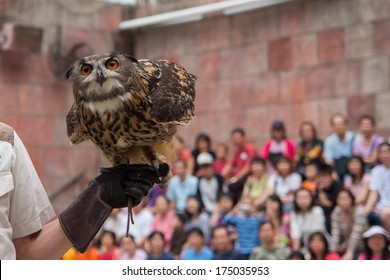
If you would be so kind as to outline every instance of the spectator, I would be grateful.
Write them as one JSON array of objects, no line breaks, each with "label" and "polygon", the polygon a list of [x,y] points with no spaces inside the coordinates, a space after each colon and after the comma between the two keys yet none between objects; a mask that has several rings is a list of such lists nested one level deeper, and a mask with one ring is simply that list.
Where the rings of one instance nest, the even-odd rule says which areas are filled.
[{"label": "spectator", "polygon": [[120,243],[120,248],[118,256],[120,260],[146,260],[147,258],[147,253],[141,249],[137,248],[137,246],[135,240],[133,236],[129,235],[128,237],[122,237]]},{"label": "spectator", "polygon": [[214,255],[211,249],[206,246],[205,245],[205,240],[203,232],[201,229],[195,227],[191,229],[190,229],[187,234],[187,245],[182,254],[181,259],[184,260],[212,260],[214,256]]},{"label": "spectator", "polygon": [[257,209],[264,207],[264,204],[267,198],[270,193],[270,190],[268,186],[268,178],[266,174],[266,164],[265,160],[257,156],[252,159],[250,167],[251,174],[246,181],[244,187],[242,195],[245,196],[249,196],[252,200],[254,204]]},{"label": "spectator", "polygon": [[267,141],[262,148],[261,155],[266,161],[271,163],[272,167],[276,167],[276,159],[282,156],[289,158],[292,162],[294,160],[295,150],[293,141],[287,138],[285,127],[283,121],[274,121],[271,127],[271,140]]},{"label": "spectator", "polygon": [[150,189],[148,196],[148,200],[147,207],[153,211],[153,209],[155,206],[157,197],[158,197],[161,195],[165,195],[165,192],[163,188],[156,184]]},{"label": "spectator", "polygon": [[170,251],[171,255],[175,258],[173,259],[179,259],[182,251],[183,245],[185,244],[186,240],[186,233],[184,229],[184,225],[186,221],[185,215],[181,213],[176,213],[173,220],[173,224],[174,230],[171,242]]},{"label": "spectator", "polygon": [[201,202],[201,205],[210,216],[213,211],[218,197],[222,196],[223,190],[223,180],[222,176],[214,173],[213,165],[213,159],[210,153],[200,153],[197,159],[199,170],[202,175],[198,180],[197,195]]},{"label": "spectator", "polygon": [[149,245],[149,249],[148,260],[173,260],[172,256],[167,252],[164,250],[165,246],[165,241],[164,234],[160,232],[156,231],[154,231],[149,235],[148,239]]},{"label": "spectator", "polygon": [[352,193],[356,199],[355,200],[356,204],[361,204],[365,205],[366,204],[369,192],[370,175],[365,172],[365,164],[363,160],[360,156],[352,156],[347,165],[348,171],[348,175],[345,176],[343,184],[345,188],[349,189]]},{"label": "spectator", "polygon": [[301,188],[295,192],[294,197],[294,209],[290,215],[292,246],[292,250],[300,250],[302,246],[307,247],[308,241],[310,234],[316,231],[320,231],[325,232],[325,222],[324,213],[321,207],[315,205],[315,202],[309,190]]},{"label": "spectator", "polygon": [[318,139],[317,132],[315,127],[313,123],[309,121],[302,122],[299,130],[299,134],[302,140],[298,144],[296,150],[295,158],[296,166],[296,172],[305,178],[305,171],[306,167],[310,164],[315,164],[317,165],[323,162],[323,154],[324,144],[322,140]]},{"label": "spectator", "polygon": [[191,150],[186,147],[184,139],[181,136],[177,135],[175,137],[175,146],[176,156],[176,160],[180,160],[184,161],[188,163],[191,158],[192,154],[191,155]]},{"label": "spectator", "polygon": [[354,197],[351,191],[347,189],[341,189],[336,198],[337,204],[331,216],[331,231],[332,241],[331,245],[332,251],[337,252],[344,259],[350,260],[354,258],[356,251],[362,251],[362,234],[366,227],[366,217],[364,214],[364,209],[362,205],[355,205]]},{"label": "spectator", "polygon": [[[127,222],[127,211],[121,211],[121,209],[113,209],[113,210],[110,215],[104,223],[102,227],[103,230],[110,231],[114,232],[117,237],[124,235],[125,233]],[[119,239],[115,241],[119,244]]]},{"label": "spectator", "polygon": [[309,163],[311,164],[306,165],[304,173],[304,177],[305,179],[302,183],[302,187],[309,190],[313,195],[316,194],[318,187],[318,165],[314,163]]},{"label": "spectator", "polygon": [[[147,239],[151,231],[153,220],[153,215],[151,211],[145,206],[147,202],[147,198],[144,198],[139,205],[133,208],[133,218],[135,226],[130,226],[129,232],[134,238],[139,248],[144,248]],[[127,214],[127,209],[121,209],[121,211],[125,211]]]},{"label": "spectator", "polygon": [[271,175],[268,181],[268,185],[273,193],[277,194],[281,199],[284,205],[284,210],[288,212],[292,209],[293,199],[293,195],[294,191],[300,188],[301,184],[301,178],[298,174],[293,172],[293,165],[290,159],[284,156],[279,156],[276,161],[276,173]]},{"label": "spectator", "polygon": [[332,252],[329,251],[329,246],[328,241],[324,233],[322,232],[315,232],[310,235],[308,242],[308,248],[310,255],[310,259],[313,260],[340,260],[340,256],[336,253]]},{"label": "spectator", "polygon": [[302,252],[298,251],[292,251],[289,257],[288,256],[288,260],[305,260],[305,258]]},{"label": "spectator", "polygon": [[341,187],[340,183],[338,181],[334,180],[332,176],[333,170],[331,166],[327,164],[323,164],[319,167],[318,180],[318,189],[316,195],[317,203],[323,210],[325,215],[326,221],[326,227],[328,232],[332,231],[331,230],[331,226],[330,221],[331,214],[336,204],[336,196]]},{"label": "spectator", "polygon": [[198,179],[191,175],[186,173],[186,163],[183,161],[177,161],[175,164],[175,169],[176,175],[172,177],[167,189],[166,197],[170,200],[171,208],[176,210],[182,212],[184,211],[186,206],[186,202],[189,196],[196,195],[197,189]]},{"label": "spectator", "polygon": [[364,251],[359,255],[358,260],[390,260],[390,254],[389,249],[390,241],[390,236],[388,232],[383,228],[378,225],[373,226],[367,231],[363,234],[364,242]]},{"label": "spectator", "polygon": [[290,232],[289,215],[288,213],[283,211],[283,203],[277,194],[271,194],[267,199],[265,203],[265,211],[263,217],[266,221],[267,220],[271,221],[274,226],[276,232],[275,239],[277,244],[284,246],[288,245]]},{"label": "spectator", "polygon": [[165,238],[166,244],[166,248],[169,248],[174,230],[173,225],[174,212],[169,206],[169,202],[165,196],[164,195],[160,195],[156,200],[156,204],[155,208],[156,212],[153,218],[152,229],[152,231],[158,231],[163,233]]},{"label": "spectator", "polygon": [[206,242],[208,242],[210,238],[209,216],[202,210],[201,204],[199,200],[196,196],[192,196],[188,198],[185,213],[187,217],[186,222],[184,226],[185,231],[188,231],[193,228],[196,227],[201,229],[206,240]]},{"label": "spectator", "polygon": [[229,150],[228,145],[224,143],[221,143],[217,145],[215,150],[216,154],[216,157],[214,162],[213,165],[214,170],[216,174],[221,174],[223,169],[227,163],[228,162],[228,158]]},{"label": "spectator", "polygon": [[287,247],[281,246],[275,241],[277,231],[275,229],[274,224],[270,221],[266,221],[260,224],[258,233],[260,242],[261,242],[261,246],[255,247],[252,251],[250,255],[249,259],[254,260],[287,260],[288,256],[290,255],[290,251]]},{"label": "spectator", "polygon": [[390,231],[390,144],[384,141],[378,148],[378,158],[381,164],[377,166],[373,169],[371,174],[370,191],[369,197],[366,204],[365,209],[365,214],[370,214],[369,219],[382,223],[386,230]]},{"label": "spectator", "polygon": [[368,115],[365,115],[360,118],[359,122],[359,126],[360,134],[356,136],[353,142],[353,154],[357,155],[362,157],[367,169],[365,170],[371,170],[377,163],[377,149],[381,143],[385,142],[384,141],[383,137],[380,136],[374,133],[375,127],[375,122],[374,118]]},{"label": "spectator", "polygon": [[326,138],[324,145],[324,158],[327,163],[335,168],[336,171],[339,178],[342,179],[347,172],[347,163],[348,159],[352,156],[352,143],[354,139],[354,133],[347,130],[347,119],[343,114],[337,113],[331,117],[330,123],[334,132],[333,134]]},{"label": "spectator", "polygon": [[100,238],[99,243],[99,257],[98,255],[99,260],[117,260],[119,256],[119,249],[116,244],[116,238],[115,233],[114,233],[110,231],[103,231]]},{"label": "spectator", "polygon": [[197,161],[198,156],[202,153],[208,153],[213,157],[213,161],[215,158],[215,154],[212,150],[211,138],[207,134],[203,133],[199,133],[196,138],[195,143],[195,147],[192,151],[192,155],[189,161],[187,169],[189,174],[193,174],[193,175],[198,177],[202,175],[200,174],[199,170],[199,167]]},{"label": "spectator", "polygon": [[251,252],[253,248],[257,246],[259,242],[257,233],[260,224],[263,220],[263,218],[256,214],[256,210],[250,198],[248,197],[243,197],[237,204],[230,213],[225,216],[224,221],[225,225],[231,225],[236,227],[238,235],[237,240],[238,245],[238,249],[240,253],[244,259],[248,259]]},{"label": "spectator", "polygon": [[212,259],[217,260],[241,260],[243,259],[239,252],[233,248],[232,240],[230,239],[230,235],[228,229],[224,226],[217,226],[219,227],[215,227],[212,231],[212,244],[215,251],[214,258]]},{"label": "spectator", "polygon": [[250,173],[250,163],[252,159],[257,153],[255,146],[251,143],[247,142],[244,130],[240,128],[232,129],[231,135],[232,141],[235,148],[235,151],[232,157],[229,161],[225,166],[221,174],[227,181],[229,190],[233,196],[234,202],[237,202],[241,194],[245,181],[247,177]]},{"label": "spectator", "polygon": [[223,223],[224,216],[232,210],[234,205],[233,199],[230,194],[224,194],[220,196],[215,207],[212,215],[210,218],[210,226],[213,227],[217,226],[221,226],[225,223]]}]

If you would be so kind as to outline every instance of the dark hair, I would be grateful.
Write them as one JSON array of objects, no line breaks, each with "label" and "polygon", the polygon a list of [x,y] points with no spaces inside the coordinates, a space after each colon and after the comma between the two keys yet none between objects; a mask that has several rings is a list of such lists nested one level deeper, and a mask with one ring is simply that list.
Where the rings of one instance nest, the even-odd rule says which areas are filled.
[{"label": "dark hair", "polygon": [[386,142],[384,142],[380,144],[377,149],[378,149],[379,152],[379,148],[380,149],[385,146],[389,148],[390,150],[390,143]]},{"label": "dark hair", "polygon": [[315,125],[310,121],[303,121],[300,125],[299,131],[299,135],[302,139],[303,137],[302,129],[303,131],[303,126],[310,126],[312,130],[313,134],[313,140],[316,140],[317,138],[317,131]]},{"label": "dark hair", "polygon": [[[383,250],[382,251],[381,260],[388,260],[390,257],[390,250],[389,252],[390,241],[382,234],[381,234],[382,236],[385,240],[385,245]],[[363,241],[364,247],[363,252],[366,259],[367,260],[371,260],[373,255],[373,253],[371,249],[369,248],[368,244],[368,240],[370,237],[368,238],[364,238]]]},{"label": "dark hair", "polygon": [[331,165],[325,163],[321,163],[318,167],[318,175],[332,175],[333,171],[333,169]]},{"label": "dark hair", "polygon": [[353,155],[348,161],[347,166],[348,168],[348,166],[351,161],[356,160],[360,163],[361,167],[360,172],[360,177],[357,176],[353,174],[349,173],[352,178],[353,182],[354,182],[358,179],[360,179],[361,180],[365,172],[365,164],[362,158],[363,157],[361,157],[357,155]]},{"label": "dark hair", "polygon": [[226,231],[227,235],[229,235],[229,231],[228,231],[227,227],[222,225],[223,226],[217,226],[213,228],[212,229],[211,233],[211,237],[214,237],[215,231],[220,230],[218,229],[222,229]]},{"label": "dark hair", "polygon": [[252,158],[251,163],[251,164],[258,163],[264,165],[266,165],[266,162],[262,157],[256,156]]},{"label": "dark hair", "polygon": [[[278,203],[279,207],[278,218],[280,223],[282,221],[283,213],[284,213],[283,208],[283,203],[279,196],[276,194],[273,194],[269,195],[266,201],[270,200]],[[266,206],[265,207],[266,209]]]},{"label": "dark hair", "polygon": [[267,224],[271,225],[272,229],[275,230],[275,225],[269,220],[267,219],[263,221],[259,226],[258,231],[260,231],[263,226]]},{"label": "dark hair", "polygon": [[365,120],[369,120],[372,124],[374,126],[376,125],[376,121],[375,121],[374,117],[373,117],[370,115],[362,115],[359,119],[358,123],[361,124],[362,121]]},{"label": "dark hair", "polygon": [[175,214],[175,216],[180,222],[184,224],[187,220],[186,221],[186,216],[182,213],[179,212]]},{"label": "dark hair", "polygon": [[292,251],[289,256],[288,259],[290,260],[294,258],[298,258],[302,260],[305,260],[305,258],[302,252],[298,251]]},{"label": "dark hair", "polygon": [[324,250],[322,254],[322,260],[324,260],[326,255],[329,253],[329,244],[327,239],[324,233],[319,231],[313,233],[309,236],[308,243],[308,247],[311,257],[311,259],[316,259],[316,258],[315,254],[312,251],[310,244],[314,237],[319,237],[324,244],[325,246]]},{"label": "dark hair", "polygon": [[348,119],[347,118],[344,114],[340,113],[336,113],[332,115],[330,119],[330,123],[333,127],[334,119],[337,117],[339,117],[343,119],[345,124],[349,123],[348,122]]},{"label": "dark hair", "polygon": [[342,188],[337,192],[336,197],[336,202],[340,194],[344,192],[348,194],[352,202],[352,206],[355,206],[355,197],[352,192],[348,189],[344,188]]},{"label": "dark hair", "polygon": [[197,151],[198,147],[200,141],[204,141],[208,144],[208,148],[210,151],[211,147],[211,139],[209,135],[205,133],[199,133],[196,138],[195,143],[195,148]]},{"label": "dark hair", "polygon": [[165,244],[165,238],[164,234],[160,231],[154,231],[150,233],[148,237],[148,241],[152,241],[150,240],[152,239],[156,236],[157,236],[161,237],[164,241]]},{"label": "dark hair", "polygon": [[316,204],[316,203],[312,194],[309,189],[304,188],[300,188],[294,192],[294,203],[293,201],[294,206],[294,210],[296,213],[300,213],[302,210],[298,204],[297,203],[297,196],[299,192],[306,191],[309,195],[311,199],[312,200],[308,210],[311,210]]},{"label": "dark hair", "polygon": [[293,173],[294,169],[293,168],[293,163],[291,159],[283,155],[279,155],[276,159],[275,162],[275,166],[277,171],[277,167],[279,163],[285,161],[283,162],[288,162],[290,166],[290,174]]},{"label": "dark hair", "polygon": [[217,199],[218,203],[222,198],[227,198],[231,200],[233,203],[234,201],[234,200],[233,196],[229,193],[222,193]]},{"label": "dark hair", "polygon": [[[198,197],[194,195],[192,195],[187,198],[187,202],[191,199],[193,199],[197,201],[199,206],[199,208],[197,214],[198,215],[200,215],[201,214],[203,210],[202,207],[202,203]],[[191,219],[193,216],[193,214],[189,213],[186,207],[185,211],[185,215],[189,218],[187,219]]]},{"label": "dark hair", "polygon": [[194,227],[190,229],[186,232],[186,241],[190,235],[195,234],[196,234],[202,237],[203,238],[204,238],[204,234],[202,230],[201,229],[197,227]]},{"label": "dark hair", "polygon": [[237,133],[242,134],[240,135],[245,136],[245,131],[241,128],[235,128],[231,131],[231,135]]},{"label": "dark hair", "polygon": [[128,238],[126,239],[130,239],[134,244],[135,242],[135,237],[133,235],[129,234],[127,235],[129,236],[124,236],[120,239],[122,240]]},{"label": "dark hair", "polygon": [[100,247],[101,246],[101,242],[104,235],[107,234],[111,236],[113,240],[114,245],[117,245],[116,235],[113,231],[107,230],[103,230],[100,235],[97,243],[97,247]]},{"label": "dark hair", "polygon": [[283,139],[285,139],[287,138],[285,126],[283,122],[278,120],[277,120],[273,122],[271,126],[271,138],[273,138],[273,132],[275,131],[279,131],[283,132]]}]

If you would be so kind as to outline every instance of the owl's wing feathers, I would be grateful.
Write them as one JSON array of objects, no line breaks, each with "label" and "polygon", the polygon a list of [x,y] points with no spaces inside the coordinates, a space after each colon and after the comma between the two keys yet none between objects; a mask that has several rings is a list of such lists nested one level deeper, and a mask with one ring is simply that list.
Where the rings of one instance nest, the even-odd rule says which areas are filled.
[{"label": "owl's wing feathers", "polygon": [[78,113],[78,108],[75,102],[71,107],[66,117],[67,133],[68,136],[72,144],[76,144],[80,143],[89,139],[87,134],[85,132],[81,125]]},{"label": "owl's wing feathers", "polygon": [[143,78],[144,83],[147,82],[149,93],[152,100],[152,109],[151,113],[153,118],[160,123],[168,123],[178,125],[184,125],[189,123],[194,116],[195,107],[194,105],[196,76],[187,72],[183,67],[175,63],[164,60],[153,60],[141,59],[136,66]]}]

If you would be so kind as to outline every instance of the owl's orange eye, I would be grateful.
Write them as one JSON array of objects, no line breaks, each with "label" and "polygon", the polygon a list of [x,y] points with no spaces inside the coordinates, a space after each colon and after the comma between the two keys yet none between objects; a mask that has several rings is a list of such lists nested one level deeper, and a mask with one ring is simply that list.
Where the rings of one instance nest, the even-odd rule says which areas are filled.
[{"label": "owl's orange eye", "polygon": [[119,65],[117,60],[114,59],[110,59],[105,63],[105,67],[110,70],[115,70],[117,69]]},{"label": "owl's orange eye", "polygon": [[83,76],[88,76],[92,71],[92,66],[87,64],[83,65],[81,68],[81,72]]}]

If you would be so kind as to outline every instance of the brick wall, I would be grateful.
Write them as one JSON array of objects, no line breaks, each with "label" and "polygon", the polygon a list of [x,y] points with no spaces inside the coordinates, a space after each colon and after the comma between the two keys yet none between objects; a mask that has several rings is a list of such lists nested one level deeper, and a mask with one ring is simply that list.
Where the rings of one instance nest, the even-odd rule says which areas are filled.
[{"label": "brick wall", "polygon": [[197,115],[193,122],[179,131],[186,139],[188,145],[192,148],[194,136],[200,131],[209,133],[215,142],[229,141],[229,131],[236,126],[241,126],[247,131],[249,139],[255,142],[258,148],[269,136],[269,126],[273,119],[285,120],[290,137],[298,139],[298,126],[304,120],[311,120],[316,124],[322,138],[330,133],[329,118],[333,113],[340,112],[350,115],[351,129],[356,129],[356,122],[361,114],[370,114],[376,117],[378,131],[387,138],[390,134],[390,96],[389,92],[390,42],[390,0],[312,0],[295,2],[231,16],[214,16],[199,22],[167,27],[148,29],[136,33],[136,57],[167,58],[179,62],[192,72],[199,76],[197,91],[196,109]]}]

